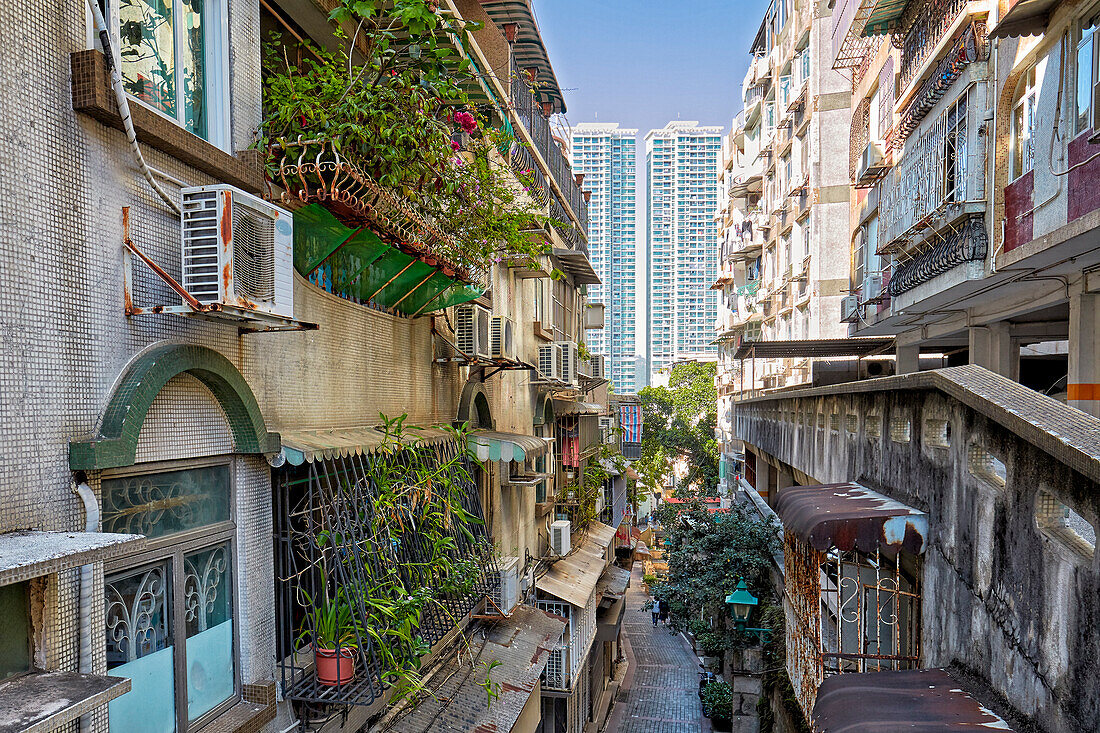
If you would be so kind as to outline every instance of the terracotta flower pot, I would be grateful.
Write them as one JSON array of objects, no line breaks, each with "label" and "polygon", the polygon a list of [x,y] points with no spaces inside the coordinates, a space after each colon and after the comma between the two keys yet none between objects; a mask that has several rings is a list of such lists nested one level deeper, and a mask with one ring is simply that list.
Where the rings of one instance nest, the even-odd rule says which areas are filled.
[{"label": "terracotta flower pot", "polygon": [[316,676],[319,683],[328,686],[334,686],[351,682],[355,675],[355,653],[353,649],[347,648],[340,649],[338,655],[335,649],[315,648],[315,654]]}]

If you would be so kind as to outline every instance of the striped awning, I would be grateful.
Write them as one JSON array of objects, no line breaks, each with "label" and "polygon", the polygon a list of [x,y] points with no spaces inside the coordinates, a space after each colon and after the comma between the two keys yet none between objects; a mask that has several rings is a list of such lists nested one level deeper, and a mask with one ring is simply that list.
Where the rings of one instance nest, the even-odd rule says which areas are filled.
[{"label": "striped awning", "polygon": [[554,413],[556,416],[577,414],[585,414],[596,415],[601,413],[604,408],[602,404],[558,400],[554,400]]},{"label": "striped awning", "polygon": [[479,431],[470,435],[468,439],[468,447],[480,461],[509,461],[522,462],[546,454],[548,447],[547,439],[531,435],[502,432]]},{"label": "striped awning", "polygon": [[[289,464],[297,465],[318,460],[367,454],[381,446],[386,439],[385,435],[377,426],[354,426],[356,427],[295,430],[281,430],[282,452]],[[424,428],[402,435],[402,442],[430,445],[452,439],[454,434],[440,428]]]}]

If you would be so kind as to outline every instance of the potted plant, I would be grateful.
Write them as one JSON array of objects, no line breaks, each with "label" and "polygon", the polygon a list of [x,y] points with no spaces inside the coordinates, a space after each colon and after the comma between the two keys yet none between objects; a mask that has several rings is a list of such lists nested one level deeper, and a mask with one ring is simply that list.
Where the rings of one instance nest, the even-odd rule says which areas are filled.
[{"label": "potted plant", "polygon": [[702,690],[702,700],[703,714],[711,719],[712,727],[718,731],[729,731],[731,727],[733,699],[730,685],[723,681],[711,681]]},{"label": "potted plant", "polygon": [[358,649],[361,626],[354,609],[341,592],[334,598],[326,598],[319,603],[311,604],[299,642],[309,640],[313,648],[315,659],[315,672],[317,680],[321,685],[332,686],[348,683],[354,679],[356,670],[355,656]]}]

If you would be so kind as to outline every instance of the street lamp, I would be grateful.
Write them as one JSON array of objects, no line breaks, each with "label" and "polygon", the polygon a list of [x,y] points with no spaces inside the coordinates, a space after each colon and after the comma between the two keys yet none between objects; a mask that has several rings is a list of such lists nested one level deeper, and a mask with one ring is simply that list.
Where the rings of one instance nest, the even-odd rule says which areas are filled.
[{"label": "street lamp", "polygon": [[760,643],[765,643],[770,630],[765,628],[754,628],[746,626],[753,609],[759,604],[759,600],[749,591],[745,581],[740,579],[733,593],[726,596],[726,603],[730,606],[737,630],[742,633],[756,636]]}]

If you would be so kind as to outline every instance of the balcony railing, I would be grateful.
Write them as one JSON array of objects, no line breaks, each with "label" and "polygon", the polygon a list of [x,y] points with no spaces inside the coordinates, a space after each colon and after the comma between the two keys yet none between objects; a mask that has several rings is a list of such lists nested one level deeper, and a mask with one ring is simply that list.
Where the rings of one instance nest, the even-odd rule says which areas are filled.
[{"label": "balcony railing", "polygon": [[581,190],[574,181],[571,167],[560,146],[554,139],[548,120],[544,115],[525,73],[520,70],[513,56],[511,64],[511,100],[514,110],[533,140],[535,148],[547,166],[552,177],[565,197],[565,202],[574,213],[582,229],[586,232],[588,220],[587,206]]},{"label": "balcony railing", "polygon": [[901,62],[898,89],[905,89],[923,68],[932,52],[960,14],[966,10],[969,0],[921,0],[909,4],[901,20],[901,26],[904,30],[904,37],[901,47]]},{"label": "balcony railing", "polygon": [[985,190],[982,154],[983,142],[979,134],[979,98],[972,87],[959,96],[918,138],[909,141],[900,160],[879,183],[880,191],[879,241],[886,252],[896,249],[903,243],[898,241],[917,225],[943,210],[947,205],[985,201]]}]

